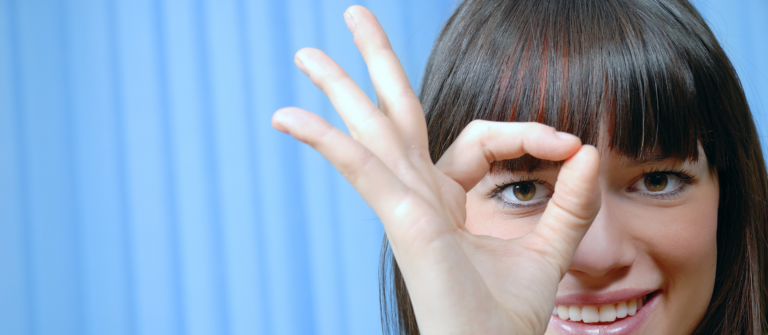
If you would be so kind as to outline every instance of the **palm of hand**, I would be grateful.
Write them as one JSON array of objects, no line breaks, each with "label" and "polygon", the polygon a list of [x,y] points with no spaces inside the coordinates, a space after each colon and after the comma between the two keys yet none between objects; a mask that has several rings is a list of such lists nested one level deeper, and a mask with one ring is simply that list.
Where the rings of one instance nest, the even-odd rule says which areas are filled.
[{"label": "palm of hand", "polygon": [[[362,7],[354,6],[347,10],[345,17],[369,69],[380,104],[376,107],[343,70],[321,51],[303,48],[296,56],[296,63],[331,100],[350,130],[351,138],[312,113],[295,108],[280,109],[273,117],[273,126],[310,145],[326,157],[352,184],[380,217],[407,285],[422,334],[542,334],[546,328],[553,306],[558,283],[567,270],[571,257],[599,208],[599,193],[596,186],[598,158],[594,147],[582,146],[578,138],[556,133],[553,128],[533,123],[504,123],[473,121],[435,165],[428,155],[426,126],[421,107],[383,31],[374,16]],[[464,227],[466,216],[466,194],[489,170],[491,162],[519,157],[526,153],[544,159],[565,161],[553,196],[539,223],[530,234],[518,239],[506,240],[470,234]]]}]

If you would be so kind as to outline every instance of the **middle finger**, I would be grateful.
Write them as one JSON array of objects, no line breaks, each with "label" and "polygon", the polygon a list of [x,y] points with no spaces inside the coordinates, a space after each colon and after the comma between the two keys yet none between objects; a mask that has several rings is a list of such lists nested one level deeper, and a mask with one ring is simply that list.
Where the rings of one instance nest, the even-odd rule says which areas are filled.
[{"label": "middle finger", "polygon": [[354,41],[361,53],[368,67],[371,79],[378,98],[380,108],[389,118],[401,134],[406,145],[414,146],[426,151],[428,145],[426,123],[421,104],[409,82],[402,66],[394,52],[387,36],[374,14],[362,6],[351,6],[344,14],[346,20],[354,37]]}]

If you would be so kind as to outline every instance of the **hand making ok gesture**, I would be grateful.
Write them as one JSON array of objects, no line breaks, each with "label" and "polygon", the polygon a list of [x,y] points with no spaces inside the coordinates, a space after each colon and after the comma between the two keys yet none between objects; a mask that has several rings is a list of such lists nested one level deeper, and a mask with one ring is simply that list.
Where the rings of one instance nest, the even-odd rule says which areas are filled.
[{"label": "hand making ok gesture", "polygon": [[[314,114],[297,108],[283,108],[273,115],[273,127],[310,145],[332,163],[357,190],[381,219],[408,288],[421,334],[543,334],[553,310],[558,284],[568,268],[574,252],[598,211],[600,193],[597,183],[599,158],[595,147],[580,144],[579,138],[536,123],[522,123],[475,121],[469,124],[436,165],[430,160],[426,122],[421,105],[375,16],[364,7],[354,6],[345,11],[345,19],[367,64],[379,102],[378,108],[345,72],[323,52],[315,49],[302,49],[296,54],[295,63],[329,98],[349,129],[351,137]],[[553,195],[535,228],[525,236],[511,240],[472,235],[464,227],[466,216],[466,195],[489,171],[492,162],[519,157],[525,153],[545,160],[564,161]]]}]

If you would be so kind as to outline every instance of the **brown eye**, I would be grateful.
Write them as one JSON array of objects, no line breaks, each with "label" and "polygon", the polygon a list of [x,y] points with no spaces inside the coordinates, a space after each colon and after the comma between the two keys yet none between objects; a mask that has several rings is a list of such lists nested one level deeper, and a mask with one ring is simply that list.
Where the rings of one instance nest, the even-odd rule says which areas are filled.
[{"label": "brown eye", "polygon": [[536,187],[533,182],[525,182],[521,183],[513,185],[513,191],[515,196],[518,200],[525,201],[531,200],[534,196],[536,192]]},{"label": "brown eye", "polygon": [[649,175],[644,178],[644,182],[646,187],[648,191],[654,192],[658,192],[662,191],[667,187],[668,183],[668,178],[667,174],[655,174],[653,175]]},{"label": "brown eye", "polygon": [[553,194],[552,190],[546,186],[546,183],[535,180],[530,180],[511,183],[506,186],[497,194],[498,198],[508,206],[514,207],[519,206],[537,206],[545,204],[547,199]]}]

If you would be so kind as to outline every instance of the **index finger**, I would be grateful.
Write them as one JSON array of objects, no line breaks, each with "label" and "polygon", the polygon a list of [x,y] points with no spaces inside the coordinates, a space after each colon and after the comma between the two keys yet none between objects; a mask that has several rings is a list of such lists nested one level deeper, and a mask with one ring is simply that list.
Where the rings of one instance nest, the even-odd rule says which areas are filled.
[{"label": "index finger", "polygon": [[527,153],[538,158],[557,161],[567,159],[579,150],[581,143],[579,137],[566,133],[558,132],[553,128],[539,123],[497,122],[475,120],[470,123],[443,155],[437,163],[437,168],[464,187],[465,191],[472,189],[488,172],[493,162],[520,157]]}]

